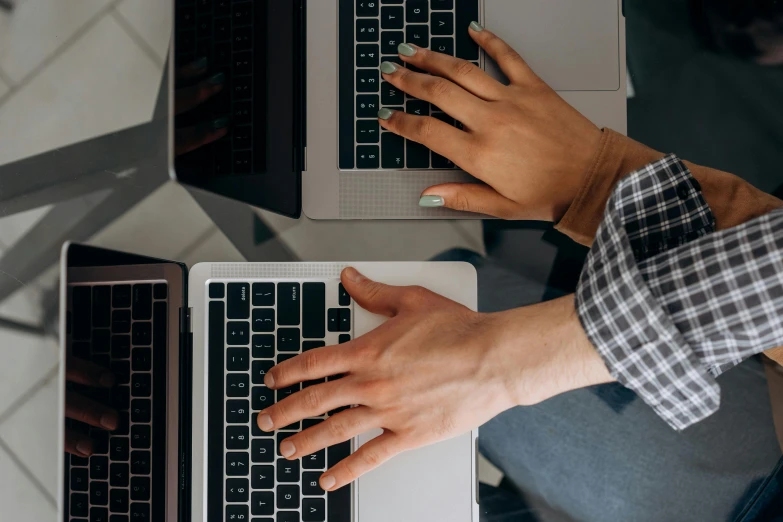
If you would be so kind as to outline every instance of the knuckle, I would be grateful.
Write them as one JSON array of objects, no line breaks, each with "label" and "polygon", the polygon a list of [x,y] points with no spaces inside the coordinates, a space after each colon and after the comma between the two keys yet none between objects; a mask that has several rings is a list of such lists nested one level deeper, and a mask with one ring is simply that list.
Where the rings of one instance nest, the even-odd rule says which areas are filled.
[{"label": "knuckle", "polygon": [[370,468],[375,468],[383,462],[383,453],[379,449],[371,448],[367,448],[361,452],[361,457],[365,465]]},{"label": "knuckle", "polygon": [[469,199],[465,193],[459,192],[454,197],[454,206],[455,210],[462,211],[467,211],[471,209],[471,207]]},{"label": "knuckle", "polygon": [[305,393],[303,398],[304,404],[308,411],[316,411],[319,413],[323,413],[321,409],[323,402],[323,396],[320,390],[316,387],[309,387]]},{"label": "knuckle", "polygon": [[416,123],[416,133],[422,141],[425,141],[432,136],[433,132],[433,122],[434,120],[430,117],[423,117]]},{"label": "knuckle", "polygon": [[456,78],[463,78],[473,73],[475,67],[470,62],[463,60],[458,60],[453,66],[454,70],[453,73]]},{"label": "knuckle", "polygon": [[317,373],[318,370],[321,363],[321,355],[316,351],[309,351],[302,355],[302,360],[301,362],[306,375],[311,375]]},{"label": "knuckle", "polygon": [[345,440],[348,428],[343,421],[336,416],[331,418],[327,424],[330,434],[334,439],[342,441]]},{"label": "knuckle", "polygon": [[452,90],[449,82],[441,78],[433,78],[425,83],[425,90],[426,94],[433,98],[440,98],[448,96]]}]

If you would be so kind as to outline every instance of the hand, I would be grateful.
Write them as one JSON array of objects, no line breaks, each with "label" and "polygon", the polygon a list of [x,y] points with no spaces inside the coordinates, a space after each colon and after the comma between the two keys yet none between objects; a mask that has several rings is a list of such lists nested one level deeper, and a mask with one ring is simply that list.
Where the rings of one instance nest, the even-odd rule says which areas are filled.
[{"label": "hand", "polygon": [[[506,87],[469,62],[439,53],[405,44],[400,45],[400,59],[434,75],[417,73],[397,66],[394,72],[382,75],[385,80],[416,98],[430,102],[464,125],[464,132],[432,117],[423,117],[395,111],[380,110],[380,124],[385,128],[428,147],[486,184],[447,184],[432,187],[423,192],[423,206],[441,206],[508,219],[558,221],[565,213],[575,198],[598,147],[602,131],[572,107],[538,77],[511,47],[487,30],[475,31],[471,25],[470,35],[497,63],[511,83]],[[382,67],[385,73],[395,66],[387,62]]]},{"label": "hand", "polygon": [[[118,416],[116,411],[77,393],[67,390],[66,395],[65,414],[67,418],[76,420],[92,426],[108,430],[116,430],[118,422]],[[66,380],[87,386],[105,388],[111,388],[115,380],[113,374],[91,362],[75,357],[68,357],[66,364]],[[87,457],[93,453],[93,443],[91,439],[77,430],[66,428],[65,447],[66,452],[79,456]]]},{"label": "hand", "polygon": [[264,381],[269,388],[277,389],[338,374],[344,377],[308,387],[259,413],[257,420],[260,429],[267,432],[344,406],[356,405],[282,442],[279,450],[286,458],[297,459],[379,427],[385,431],[321,476],[320,485],[326,491],[340,488],[399,453],[457,436],[481,425],[503,411],[517,405],[534,404],[563,391],[611,380],[604,364],[583,333],[573,309],[573,297],[499,314],[481,314],[420,287],[394,287],[371,281],[349,267],[342,274],[342,283],[360,307],[391,318],[377,329],[346,344],[312,350],[272,368]]},{"label": "hand", "polygon": [[[227,134],[228,118],[219,118],[210,122],[195,126],[177,128],[175,132],[175,154],[179,156],[218,140]],[[175,115],[180,115],[195,108],[209,100],[223,89],[225,81],[225,73],[218,73],[189,86],[176,89],[175,97]],[[179,69],[176,74],[176,85],[192,82],[205,75],[208,63],[206,59],[201,59]]]}]

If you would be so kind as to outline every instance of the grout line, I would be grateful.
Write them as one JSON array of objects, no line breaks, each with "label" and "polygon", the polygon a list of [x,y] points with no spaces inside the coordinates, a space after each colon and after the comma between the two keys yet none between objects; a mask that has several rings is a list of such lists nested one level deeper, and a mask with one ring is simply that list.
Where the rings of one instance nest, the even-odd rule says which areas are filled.
[{"label": "grout line", "polygon": [[157,66],[161,68],[164,66],[164,63],[154,50],[136,30],[128,20],[115,8],[112,12],[111,15],[118,24],[124,29],[126,33]]},{"label": "grout line", "polygon": [[51,379],[59,374],[59,364],[56,364],[54,368],[53,368],[37,381],[0,414],[0,426],[10,417],[46,384]]},{"label": "grout line", "polygon": [[178,262],[184,262],[184,260],[201,246],[207,242],[213,235],[220,232],[219,229],[213,222],[206,231],[183,249],[174,259]]},{"label": "grout line", "polygon": [[35,476],[24,463],[11,449],[4,440],[0,437],[0,451],[4,451],[8,456],[16,465],[19,469],[38,490],[55,509],[57,509],[57,503],[56,499],[52,497],[45,487]]},{"label": "grout line", "polygon": [[11,79],[9,75],[1,68],[0,69],[0,81],[7,85],[8,88],[10,89],[14,87],[14,83]]}]

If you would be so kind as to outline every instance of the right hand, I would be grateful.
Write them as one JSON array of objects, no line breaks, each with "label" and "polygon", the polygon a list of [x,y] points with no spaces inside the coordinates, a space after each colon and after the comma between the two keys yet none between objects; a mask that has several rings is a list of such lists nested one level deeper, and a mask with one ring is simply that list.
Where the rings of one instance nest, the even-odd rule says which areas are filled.
[{"label": "right hand", "polygon": [[507,87],[471,63],[451,56],[412,46],[416,51],[413,56],[400,55],[402,60],[433,75],[420,74],[398,66],[397,72],[383,75],[385,80],[414,97],[430,102],[464,125],[464,132],[435,118],[394,112],[389,120],[379,120],[383,127],[413,141],[418,142],[450,160],[486,184],[447,184],[431,187],[421,195],[443,197],[445,207],[491,215],[506,219],[558,221],[565,213],[577,195],[600,142],[601,130],[572,107],[532,71],[518,53],[502,40],[487,30],[477,31],[471,28],[469,34],[497,63],[510,82]]},{"label": "right hand", "polygon": [[[66,417],[92,426],[111,431],[117,429],[118,421],[117,411],[72,391],[68,390],[66,394],[65,413]],[[66,364],[66,380],[72,382],[91,387],[110,388],[114,385],[115,379],[112,373],[91,362],[75,357],[68,357]],[[93,454],[93,442],[89,437],[75,429],[66,428],[65,451],[78,456],[87,457]]]}]

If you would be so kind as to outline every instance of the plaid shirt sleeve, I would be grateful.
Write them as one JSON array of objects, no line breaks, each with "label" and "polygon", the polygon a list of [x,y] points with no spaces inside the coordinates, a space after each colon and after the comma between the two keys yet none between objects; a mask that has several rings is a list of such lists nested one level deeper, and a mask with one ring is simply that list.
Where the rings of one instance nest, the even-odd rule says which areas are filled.
[{"label": "plaid shirt sleeve", "polygon": [[645,167],[620,182],[613,192],[577,288],[576,307],[583,327],[612,374],[621,383],[634,391],[675,429],[681,430],[716,412],[720,404],[720,389],[714,377],[750,356],[783,344],[783,210],[775,211],[730,230],[715,232],[714,217],[702,196],[699,185],[682,162],[673,155]]}]

